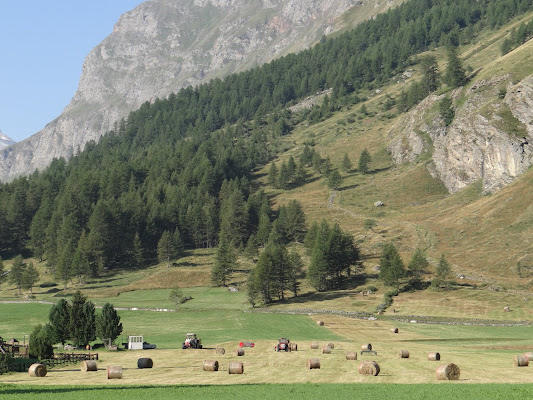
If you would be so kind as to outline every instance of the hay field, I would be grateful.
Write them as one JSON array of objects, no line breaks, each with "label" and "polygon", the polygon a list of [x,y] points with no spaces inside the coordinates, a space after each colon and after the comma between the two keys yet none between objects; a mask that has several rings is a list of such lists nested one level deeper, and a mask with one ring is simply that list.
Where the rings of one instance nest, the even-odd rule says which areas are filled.
[{"label": "hay field", "polygon": [[[31,378],[28,374],[22,373],[1,376],[4,383],[35,385],[59,385],[67,383],[74,385],[164,385],[187,384],[191,385],[279,383],[400,383],[404,384],[421,383],[449,384],[466,383],[533,383],[530,367],[514,368],[512,360],[514,355],[533,350],[533,346],[529,340],[532,328],[528,326],[507,328],[462,326],[430,325],[407,323],[394,325],[388,322],[360,320],[341,317],[321,317],[327,324],[322,328],[344,339],[332,341],[336,346],[331,354],[321,354],[321,348],[329,341],[321,340],[319,350],[310,350],[310,341],[300,341],[296,352],[274,352],[276,338],[257,341],[255,349],[246,348],[244,357],[237,357],[234,352],[238,345],[237,341],[216,344],[226,349],[226,355],[216,355],[213,345],[211,349],[197,350],[166,349],[135,351],[101,352],[97,372],[82,373],[78,365],[52,369],[45,378]],[[458,382],[436,381],[435,372],[440,364],[453,362],[461,368],[461,376]],[[381,368],[381,373],[376,377],[358,375],[357,366],[361,360],[375,360]],[[377,354],[358,354],[358,361],[346,361],[345,356],[346,351],[359,351],[363,343],[371,343]],[[107,380],[105,368],[110,365],[121,365],[124,369],[123,380]],[[229,375],[227,371],[230,361],[244,362],[244,375]],[[219,361],[221,370],[217,372],[204,372],[202,368],[203,362],[211,359]],[[154,369],[137,370],[137,358],[150,357],[154,362]],[[307,358],[320,358],[321,366],[320,370],[306,370]],[[427,361],[427,352],[439,352],[441,357],[440,363]],[[397,352],[403,349],[410,351],[410,359],[400,359]],[[399,327],[399,334],[391,333],[391,327]]]}]

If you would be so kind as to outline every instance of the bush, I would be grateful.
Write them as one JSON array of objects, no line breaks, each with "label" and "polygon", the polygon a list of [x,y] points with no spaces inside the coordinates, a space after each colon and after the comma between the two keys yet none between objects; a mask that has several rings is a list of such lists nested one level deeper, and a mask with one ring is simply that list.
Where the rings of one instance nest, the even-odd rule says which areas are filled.
[{"label": "bush", "polygon": [[53,331],[51,326],[49,324],[45,325],[39,325],[35,327],[30,337],[31,337],[29,348],[29,352],[30,358],[46,359],[53,357]]},{"label": "bush", "polygon": [[373,293],[378,291],[378,289],[374,286],[367,286],[365,290],[366,291]]}]

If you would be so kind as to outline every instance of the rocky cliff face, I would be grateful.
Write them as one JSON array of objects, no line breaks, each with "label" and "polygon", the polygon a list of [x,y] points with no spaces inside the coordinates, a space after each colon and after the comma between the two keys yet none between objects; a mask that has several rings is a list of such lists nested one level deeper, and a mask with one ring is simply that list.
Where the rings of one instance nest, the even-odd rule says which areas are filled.
[{"label": "rocky cliff face", "polygon": [[0,130],[0,149],[2,149],[4,148],[12,145],[16,143],[13,140],[7,136]]},{"label": "rocky cliff face", "polygon": [[533,164],[533,74],[513,85],[509,74],[475,82],[467,89],[458,89],[452,95],[457,108],[455,119],[449,127],[445,126],[434,106],[443,96],[430,96],[400,120],[390,132],[392,140],[389,148],[396,163],[413,162],[430,158],[428,168],[433,176],[440,178],[452,194],[481,179],[485,193],[495,191],[510,183]]},{"label": "rocky cliff face", "polygon": [[267,62],[278,56],[303,49],[318,41],[321,36],[341,28],[336,19],[352,7],[359,7],[364,19],[394,5],[394,1],[374,0],[265,0],[154,0],[143,3],[133,10],[121,16],[112,33],[86,57],[78,90],[62,114],[34,136],[0,152],[0,181],[7,181],[16,176],[30,173],[34,170],[45,168],[54,157],[68,157],[90,140],[97,139],[104,133],[112,129],[116,122],[146,101],[165,96],[185,86],[193,85]]}]

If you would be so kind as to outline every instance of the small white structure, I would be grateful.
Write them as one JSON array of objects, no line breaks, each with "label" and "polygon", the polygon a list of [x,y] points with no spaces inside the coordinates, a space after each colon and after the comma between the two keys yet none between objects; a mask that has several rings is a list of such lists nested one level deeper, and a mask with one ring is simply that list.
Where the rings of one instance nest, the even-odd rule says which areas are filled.
[{"label": "small white structure", "polygon": [[132,335],[128,336],[128,349],[131,350],[143,350],[143,336],[130,336]]}]

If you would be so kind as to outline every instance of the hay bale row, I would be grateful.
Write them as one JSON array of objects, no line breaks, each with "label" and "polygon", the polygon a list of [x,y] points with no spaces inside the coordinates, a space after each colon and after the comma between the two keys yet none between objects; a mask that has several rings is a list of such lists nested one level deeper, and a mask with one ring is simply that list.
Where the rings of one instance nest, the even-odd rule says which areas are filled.
[{"label": "hay bale row", "polygon": [[306,364],[306,368],[309,369],[320,369],[320,363],[319,359],[315,358],[311,358],[307,360]]},{"label": "hay bale row", "polygon": [[408,350],[400,350],[399,353],[399,357],[402,358],[409,358],[410,355]]},{"label": "hay bale row", "polygon": [[439,366],[436,371],[436,376],[438,380],[458,380],[460,376],[460,370],[458,366],[455,364],[451,363],[449,364],[444,364]]},{"label": "hay bale row", "polygon": [[229,364],[228,373],[231,374],[243,374],[244,370],[243,363],[239,362],[230,362]]},{"label": "hay bale row", "polygon": [[523,355],[518,355],[513,357],[513,364],[518,367],[527,366],[529,365],[529,359],[527,356]]},{"label": "hay bale row", "polygon": [[357,360],[357,352],[347,352],[346,355],[346,360]]},{"label": "hay bale row", "polygon": [[440,353],[436,352],[431,352],[429,353],[428,354],[428,360],[431,361],[439,361],[441,357],[440,358]]},{"label": "hay bale row", "polygon": [[216,348],[216,354],[223,355],[225,354],[225,349],[223,348]]},{"label": "hay bale row", "polygon": [[319,347],[319,343],[316,341],[312,341],[314,342],[311,342],[310,348],[313,349],[318,349]]},{"label": "hay bale row", "polygon": [[97,371],[97,362],[94,360],[88,360],[86,361],[82,361],[80,367],[81,367],[81,371],[84,372]]},{"label": "hay bale row", "polygon": [[203,366],[203,370],[206,371],[218,371],[219,369],[219,364],[217,360],[205,360]]},{"label": "hay bale row", "polygon": [[377,376],[380,372],[380,368],[378,364],[374,361],[366,361],[359,364],[358,370],[361,375],[372,376]]},{"label": "hay bale row", "polygon": [[107,379],[122,379],[123,375],[123,373],[122,366],[108,366],[107,369]]},{"label": "hay bale row", "polygon": [[372,345],[370,344],[364,344],[361,346],[361,350],[364,351],[371,351],[372,349]]},{"label": "hay bale row", "polygon": [[35,363],[30,366],[28,371],[30,376],[33,377],[42,377],[46,376],[47,372],[47,368],[44,364]]}]

